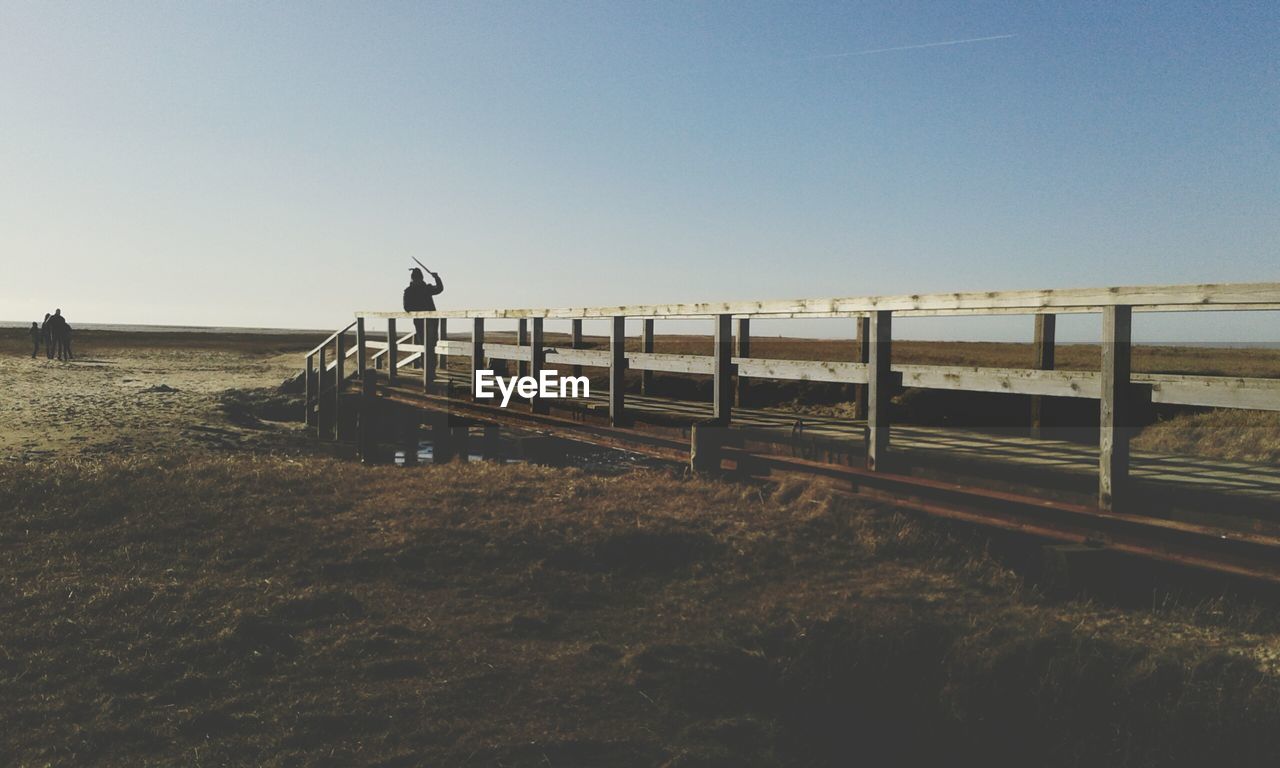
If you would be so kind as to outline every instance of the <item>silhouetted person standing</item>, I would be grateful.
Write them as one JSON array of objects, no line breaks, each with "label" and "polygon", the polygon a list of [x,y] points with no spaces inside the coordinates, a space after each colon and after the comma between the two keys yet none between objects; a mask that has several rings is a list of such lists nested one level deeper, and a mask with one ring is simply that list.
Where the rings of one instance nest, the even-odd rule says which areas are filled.
[{"label": "silhouetted person standing", "polygon": [[54,315],[47,321],[46,325],[52,325],[52,338],[56,351],[57,359],[62,360],[70,360],[69,345],[70,328],[59,309],[55,310]]},{"label": "silhouetted person standing", "polygon": [[38,323],[33,321],[29,330],[30,337],[33,344],[33,350],[31,355],[32,359],[35,359],[39,350],[43,333]]},{"label": "silhouetted person standing", "polygon": [[44,345],[45,346],[47,359],[53,359],[55,351],[54,347],[52,315],[46,313],[43,323],[41,327]]},{"label": "silhouetted person standing", "polygon": [[[443,283],[438,273],[431,272],[435,285],[428,285],[424,280],[422,270],[418,268],[411,268],[411,282],[403,294],[404,311],[432,311],[436,309],[433,297],[443,292]],[[415,331],[415,343],[420,345],[425,343],[425,319],[414,319]]]}]

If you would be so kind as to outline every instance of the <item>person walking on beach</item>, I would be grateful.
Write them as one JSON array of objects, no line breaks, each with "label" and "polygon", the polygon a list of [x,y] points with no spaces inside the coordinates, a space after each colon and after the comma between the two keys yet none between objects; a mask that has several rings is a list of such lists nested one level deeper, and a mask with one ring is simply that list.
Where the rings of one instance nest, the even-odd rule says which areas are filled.
[{"label": "person walking on beach", "polygon": [[[436,309],[433,297],[443,292],[443,283],[438,273],[430,271],[435,285],[428,285],[424,280],[422,270],[415,267],[410,270],[412,280],[403,292],[403,305],[406,312],[420,311],[432,311]],[[420,345],[425,343],[425,319],[414,319],[415,331],[415,343]]]},{"label": "person walking on beach", "polygon": [[51,321],[52,316],[47,313],[41,326],[44,346],[45,346],[47,359],[53,359],[54,354],[53,331],[53,325]]},{"label": "person walking on beach", "polygon": [[32,359],[36,359],[40,346],[43,333],[38,323],[33,321],[29,330],[30,337],[33,344],[33,350],[31,356]]}]

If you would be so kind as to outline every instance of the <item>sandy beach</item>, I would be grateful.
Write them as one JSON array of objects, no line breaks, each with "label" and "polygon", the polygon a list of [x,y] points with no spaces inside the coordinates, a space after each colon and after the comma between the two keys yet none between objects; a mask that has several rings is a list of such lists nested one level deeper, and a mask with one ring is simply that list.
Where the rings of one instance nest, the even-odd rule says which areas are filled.
[{"label": "sandy beach", "polygon": [[300,369],[300,355],[314,340],[304,335],[117,332],[82,331],[76,334],[73,362],[48,361],[43,350],[32,360],[25,332],[6,329],[0,340],[0,378],[6,382],[6,396],[0,399],[0,461],[27,462],[56,454],[60,457],[91,456],[112,453],[157,452],[201,446],[230,447],[280,441],[301,430],[296,423],[273,422],[249,423],[229,417],[225,406],[227,392],[275,388]]}]

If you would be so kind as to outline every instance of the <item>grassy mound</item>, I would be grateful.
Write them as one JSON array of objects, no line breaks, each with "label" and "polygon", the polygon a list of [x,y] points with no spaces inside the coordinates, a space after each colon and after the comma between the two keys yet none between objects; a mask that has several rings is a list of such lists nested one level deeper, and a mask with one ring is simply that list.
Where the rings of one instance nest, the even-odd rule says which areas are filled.
[{"label": "grassy mound", "polygon": [[641,472],[606,478],[571,470],[477,464],[401,470],[334,461],[239,455],[17,466],[0,471],[0,561],[7,588],[0,593],[0,752],[19,765],[264,765],[745,766],[964,763],[1036,765],[1273,765],[1280,752],[1280,679],[1273,622],[1263,614],[1241,630],[1205,611],[1122,611],[1041,602],[971,542],[954,541],[927,524],[795,484],[768,491]]}]

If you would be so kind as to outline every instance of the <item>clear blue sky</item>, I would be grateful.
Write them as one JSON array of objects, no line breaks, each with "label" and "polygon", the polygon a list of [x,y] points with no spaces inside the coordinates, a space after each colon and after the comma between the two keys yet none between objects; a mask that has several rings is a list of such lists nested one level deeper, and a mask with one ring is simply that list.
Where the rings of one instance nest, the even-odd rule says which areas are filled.
[{"label": "clear blue sky", "polygon": [[[446,307],[568,305],[1280,278],[1280,3],[887,2],[843,3],[500,3],[0,2],[0,318],[20,320],[61,305],[73,321],[334,327],[360,308],[396,308],[412,255],[443,273]],[[1230,335],[1276,338],[1256,316],[1210,325]]]}]

